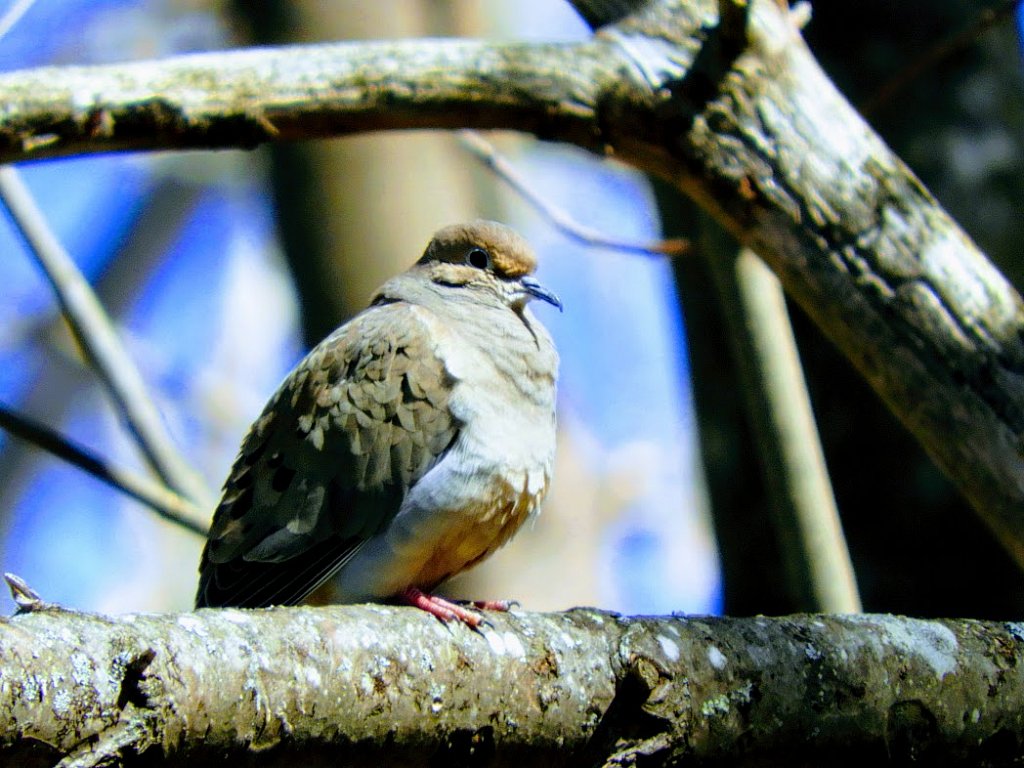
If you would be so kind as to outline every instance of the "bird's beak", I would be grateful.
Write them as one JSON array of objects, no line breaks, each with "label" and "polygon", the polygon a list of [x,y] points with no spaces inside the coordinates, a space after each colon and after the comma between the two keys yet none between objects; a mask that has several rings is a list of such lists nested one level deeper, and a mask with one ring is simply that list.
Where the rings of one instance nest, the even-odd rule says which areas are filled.
[{"label": "bird's beak", "polygon": [[519,282],[524,292],[530,297],[540,299],[556,307],[562,312],[563,309],[562,303],[556,294],[546,288],[533,278],[527,277],[522,277]]}]

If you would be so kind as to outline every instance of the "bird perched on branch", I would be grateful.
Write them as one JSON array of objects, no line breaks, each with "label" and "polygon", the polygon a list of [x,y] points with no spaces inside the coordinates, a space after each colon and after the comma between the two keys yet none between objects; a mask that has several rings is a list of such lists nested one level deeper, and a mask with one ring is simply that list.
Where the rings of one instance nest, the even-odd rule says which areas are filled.
[{"label": "bird perched on branch", "polygon": [[[430,593],[435,586],[492,554],[538,509],[550,483],[555,444],[555,391],[558,357],[549,334],[526,307],[535,298],[561,308],[560,300],[533,278],[536,260],[524,238],[497,222],[477,221],[440,229],[412,268],[382,285],[367,308],[314,348],[287,377],[246,436],[229,476],[202,555],[196,606],[265,606],[298,603],[330,578],[341,603],[396,599],[417,606],[446,621],[456,619],[477,627],[480,614]],[[508,608],[500,603],[484,603],[480,607]]]}]

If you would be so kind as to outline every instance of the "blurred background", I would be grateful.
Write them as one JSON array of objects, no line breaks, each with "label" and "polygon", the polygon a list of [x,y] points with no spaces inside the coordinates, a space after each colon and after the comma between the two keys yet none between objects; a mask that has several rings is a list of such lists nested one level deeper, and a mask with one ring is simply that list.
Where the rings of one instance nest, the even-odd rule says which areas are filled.
[{"label": "blurred background", "polygon": [[[508,222],[526,234],[540,254],[540,279],[562,297],[565,313],[538,308],[562,355],[556,479],[542,516],[504,550],[445,590],[456,597],[519,599],[527,610],[555,610],[585,604],[631,613],[782,613],[807,608],[783,577],[782,551],[773,538],[767,496],[725,337],[723,314],[702,258],[667,259],[581,245],[547,223],[446,133],[394,133],[234,152],[102,156],[23,165],[23,176],[61,241],[93,284],[141,369],[179,447],[212,487],[220,486],[246,428],[302,352],[359,309],[376,286],[414,261],[439,225],[480,216]],[[938,44],[978,25],[980,4],[963,0],[868,0],[859,4],[816,3],[805,36],[836,83],[1019,288],[1024,271],[1024,100],[1018,4],[1001,4],[1000,22],[976,30],[895,92],[890,87]],[[796,310],[792,313],[834,488],[866,610],[929,616],[1017,617],[1024,615],[1024,576],[919,449],[829,344]],[[120,61],[257,44],[422,36],[571,41],[590,33],[568,5],[554,0],[227,3],[178,0],[38,0],[0,41],[0,69]],[[0,433],[1,569],[19,574],[46,599],[101,612],[179,610],[191,607],[201,540],[28,444]],[[53,426],[119,465],[145,472],[137,451],[67,332],[47,286],[12,225],[0,219],[0,401]],[[677,234],[701,243],[711,225],[680,195],[619,165],[522,136],[490,137],[537,192],[587,226],[639,242]]]}]

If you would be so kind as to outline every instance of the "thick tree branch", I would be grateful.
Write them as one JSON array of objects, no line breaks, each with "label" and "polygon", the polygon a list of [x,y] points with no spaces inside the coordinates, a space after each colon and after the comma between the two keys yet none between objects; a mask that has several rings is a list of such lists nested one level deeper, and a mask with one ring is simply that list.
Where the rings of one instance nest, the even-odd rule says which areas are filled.
[{"label": "thick tree branch", "polygon": [[[797,34],[794,23],[775,0],[751,0],[744,48],[718,30],[718,0],[654,1],[581,44],[536,45],[449,41],[344,44],[218,53],[106,67],[31,70],[0,75],[0,161],[10,161],[107,150],[237,146],[389,128],[438,127],[509,128],[576,144],[663,176],[700,201],[745,244],[757,251],[779,276],[785,288],[825,330],[969,499],[1020,563],[1024,564],[1024,461],[1024,312],[1017,293],[833,88]],[[603,18],[593,3],[579,3],[588,18]],[[621,10],[632,3],[604,3]]]},{"label": "thick tree branch", "polygon": [[[111,66],[47,68],[0,75],[0,91],[6,107],[0,119],[0,162],[125,149],[250,147],[267,141],[305,139],[382,129],[478,127],[522,130],[596,149],[600,147],[595,114],[598,87],[615,83],[616,60],[606,70],[598,58],[605,44],[551,45],[494,44],[463,40],[346,43],[222,52]],[[580,55],[587,60],[582,70],[577,66]]]},{"label": "thick tree branch", "polygon": [[500,763],[631,764],[642,756],[655,766],[682,760],[846,764],[937,758],[1008,764],[1024,745],[1024,626],[974,621],[928,621],[878,616],[726,619],[695,617],[631,619],[581,608],[564,614],[498,616],[480,633],[441,623],[413,609],[361,606],[324,609],[223,610],[181,615],[136,615],[112,618],[45,608],[0,622],[0,652],[5,660],[4,685],[0,687],[0,756],[6,764],[30,765],[74,755],[78,765],[95,765],[108,758],[130,763],[142,752],[146,764],[220,764],[249,756],[246,765],[320,764],[400,762],[423,764],[474,758]]}]

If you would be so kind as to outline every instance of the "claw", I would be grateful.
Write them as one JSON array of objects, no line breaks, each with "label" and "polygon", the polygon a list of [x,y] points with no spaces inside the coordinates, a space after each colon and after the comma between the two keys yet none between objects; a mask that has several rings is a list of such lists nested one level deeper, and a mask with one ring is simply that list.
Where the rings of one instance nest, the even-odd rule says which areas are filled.
[{"label": "claw", "polygon": [[514,607],[519,607],[519,602],[514,600],[480,600],[469,602],[473,607],[482,610],[486,610],[502,612],[508,612]]}]

